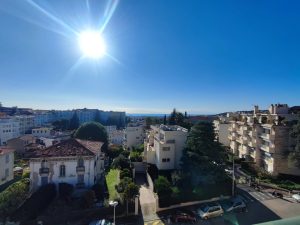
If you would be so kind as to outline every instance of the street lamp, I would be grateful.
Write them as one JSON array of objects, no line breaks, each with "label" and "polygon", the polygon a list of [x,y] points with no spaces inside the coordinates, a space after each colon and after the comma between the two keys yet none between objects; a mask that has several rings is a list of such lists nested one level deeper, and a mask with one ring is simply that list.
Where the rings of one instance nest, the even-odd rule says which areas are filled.
[{"label": "street lamp", "polygon": [[114,221],[113,225],[115,225],[115,209],[118,204],[118,202],[116,201],[111,201],[110,200],[109,205],[114,207]]}]

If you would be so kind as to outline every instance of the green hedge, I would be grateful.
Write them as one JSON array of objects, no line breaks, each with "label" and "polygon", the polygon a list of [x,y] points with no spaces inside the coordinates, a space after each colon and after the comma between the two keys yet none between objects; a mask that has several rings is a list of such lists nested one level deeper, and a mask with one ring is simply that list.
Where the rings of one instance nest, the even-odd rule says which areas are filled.
[{"label": "green hedge", "polygon": [[30,181],[29,179],[24,179],[12,184],[6,189],[2,192],[0,194],[0,218],[5,218],[9,216],[16,211],[16,210],[24,201],[27,197],[29,193],[29,189]]},{"label": "green hedge", "polygon": [[16,211],[14,220],[15,219],[19,221],[26,221],[34,219],[41,214],[42,211],[45,210],[54,199],[55,198],[57,193],[55,184],[48,184],[41,187],[34,193],[33,192],[32,196]]}]

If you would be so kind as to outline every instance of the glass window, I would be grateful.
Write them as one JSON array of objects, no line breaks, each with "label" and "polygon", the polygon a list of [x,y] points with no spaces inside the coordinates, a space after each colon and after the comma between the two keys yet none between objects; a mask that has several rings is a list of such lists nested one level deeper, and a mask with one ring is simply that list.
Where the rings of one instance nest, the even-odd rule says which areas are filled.
[{"label": "glass window", "polygon": [[170,151],[170,147],[163,147],[162,150],[165,151]]},{"label": "glass window", "polygon": [[65,177],[65,172],[66,168],[65,165],[60,165],[60,177]]},{"label": "glass window", "polygon": [[78,161],[78,165],[79,167],[83,167],[84,166],[84,162],[83,158],[79,158]]},{"label": "glass window", "polygon": [[7,154],[6,157],[6,163],[9,163],[9,154]]},{"label": "glass window", "polygon": [[7,178],[9,175],[9,169],[7,169],[9,168],[5,169],[5,177]]}]

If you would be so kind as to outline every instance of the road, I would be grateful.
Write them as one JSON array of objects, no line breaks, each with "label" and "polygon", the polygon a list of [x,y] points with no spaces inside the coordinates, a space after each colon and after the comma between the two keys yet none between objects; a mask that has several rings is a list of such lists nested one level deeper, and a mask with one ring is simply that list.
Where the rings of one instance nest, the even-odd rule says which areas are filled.
[{"label": "road", "polygon": [[[261,191],[257,191],[247,186],[241,186],[238,190],[238,195],[244,200],[247,205],[248,211],[241,213],[225,213],[225,215],[221,217],[204,220],[199,219],[196,224],[207,225],[248,225],[270,221],[297,216],[300,214],[300,204],[293,202],[290,198],[286,197],[283,199],[279,199],[274,197],[266,190]],[[144,223],[146,225],[157,225],[168,224],[165,218],[173,213],[172,211],[168,211],[160,214],[161,220],[156,220]],[[193,210],[198,207],[188,207],[188,209]],[[225,203],[221,202],[219,203],[222,205]],[[185,224],[183,223],[176,223],[179,224]],[[175,223],[169,223],[172,224],[177,224]]]}]

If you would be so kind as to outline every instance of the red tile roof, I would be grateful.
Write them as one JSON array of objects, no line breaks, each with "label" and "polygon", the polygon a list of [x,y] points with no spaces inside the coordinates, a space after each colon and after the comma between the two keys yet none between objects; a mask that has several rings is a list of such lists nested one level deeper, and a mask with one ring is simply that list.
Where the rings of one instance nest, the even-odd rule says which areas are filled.
[{"label": "red tile roof", "polygon": [[103,144],[102,142],[88,141],[76,139],[69,139],[44,149],[35,149],[30,153],[29,158],[53,157],[59,157],[78,156],[93,156],[97,153],[96,152],[100,151]]},{"label": "red tile roof", "polygon": [[15,149],[7,147],[3,146],[5,147],[0,147],[0,155],[4,155],[15,151]]}]

